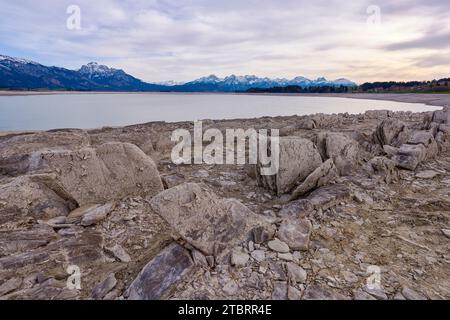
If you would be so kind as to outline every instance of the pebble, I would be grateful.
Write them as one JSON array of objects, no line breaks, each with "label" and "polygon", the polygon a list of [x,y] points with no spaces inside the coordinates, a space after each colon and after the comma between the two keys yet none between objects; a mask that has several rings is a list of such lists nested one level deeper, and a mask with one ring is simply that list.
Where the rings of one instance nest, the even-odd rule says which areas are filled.
[{"label": "pebble", "polygon": [[407,300],[427,300],[427,298],[423,295],[419,293],[408,287],[404,286],[401,293]]},{"label": "pebble", "polygon": [[252,258],[254,258],[257,262],[261,262],[265,260],[265,252],[262,250],[254,250],[251,254]]},{"label": "pebble", "polygon": [[273,240],[268,242],[268,246],[271,250],[282,253],[287,253],[290,251],[289,247],[286,243],[279,240],[280,239],[275,239]]},{"label": "pebble", "polygon": [[250,256],[246,253],[245,253],[238,249],[234,249],[231,256],[231,264],[238,267],[242,267],[246,265],[250,258]]},{"label": "pebble", "polygon": [[227,295],[231,296],[235,295],[239,288],[237,284],[234,280],[230,280],[223,288],[223,290]]},{"label": "pebble", "polygon": [[307,273],[303,268],[299,266],[294,263],[291,262],[286,264],[286,268],[288,276],[291,280],[297,283],[305,283],[307,279]]},{"label": "pebble", "polygon": [[293,257],[291,253],[278,253],[278,258],[282,260],[289,261],[293,261]]}]

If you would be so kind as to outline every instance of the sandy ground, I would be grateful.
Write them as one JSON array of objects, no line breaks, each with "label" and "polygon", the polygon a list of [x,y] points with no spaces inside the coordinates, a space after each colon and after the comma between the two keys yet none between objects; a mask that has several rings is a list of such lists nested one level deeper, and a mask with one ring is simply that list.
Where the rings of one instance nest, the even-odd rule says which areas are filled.
[{"label": "sandy ground", "polygon": [[[360,93],[338,94],[340,93],[332,94],[269,94],[262,94],[265,95],[285,95],[306,96],[339,97],[357,99],[365,99],[380,100],[400,102],[411,103],[421,103],[434,106],[443,106],[450,105],[450,94],[407,94],[385,93]],[[41,95],[66,94],[103,94],[108,93],[119,94],[125,92],[75,92],[39,91],[0,91],[0,96],[18,96]],[[225,94],[223,93],[164,93],[167,94]],[[125,93],[140,94],[155,94],[159,92],[127,92]],[[224,93],[227,94],[237,94],[235,93]],[[237,93],[241,95],[245,93]]]}]

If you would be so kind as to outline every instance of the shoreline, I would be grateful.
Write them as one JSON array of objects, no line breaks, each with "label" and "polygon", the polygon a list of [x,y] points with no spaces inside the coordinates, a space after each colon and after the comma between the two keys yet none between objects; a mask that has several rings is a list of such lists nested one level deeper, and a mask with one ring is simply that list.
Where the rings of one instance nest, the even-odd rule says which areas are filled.
[{"label": "shoreline", "polygon": [[162,94],[195,95],[247,95],[280,96],[319,97],[331,97],[357,99],[380,100],[397,102],[412,103],[420,103],[432,106],[450,106],[450,94],[420,93],[299,93],[251,93],[215,92],[114,92],[92,91],[16,91],[0,91],[0,97],[5,96],[23,96],[46,95],[60,95],[83,94]]}]

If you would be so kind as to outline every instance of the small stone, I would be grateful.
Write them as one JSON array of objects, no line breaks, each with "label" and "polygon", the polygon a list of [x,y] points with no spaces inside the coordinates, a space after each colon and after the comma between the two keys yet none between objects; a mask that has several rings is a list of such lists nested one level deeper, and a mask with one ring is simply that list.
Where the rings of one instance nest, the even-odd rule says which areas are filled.
[{"label": "small stone", "polygon": [[84,226],[90,226],[99,222],[106,218],[109,213],[114,209],[114,203],[110,203],[103,205],[99,205],[92,208],[85,213],[81,221],[81,225]]},{"label": "small stone", "polygon": [[275,233],[275,228],[271,229],[260,226],[261,227],[257,227],[252,230],[254,243],[257,244],[261,244],[269,240],[273,239],[273,237]]},{"label": "small stone", "polygon": [[296,288],[292,286],[289,286],[288,289],[288,300],[300,300],[302,295],[302,292]]},{"label": "small stone", "polygon": [[251,254],[251,255],[257,262],[261,262],[265,260],[265,252],[262,250],[254,250]]},{"label": "small stone", "polygon": [[116,278],[114,273],[110,273],[105,280],[104,280],[98,285],[93,289],[92,296],[95,299],[101,299],[103,298],[116,286],[117,282]]},{"label": "small stone", "polygon": [[208,262],[206,258],[200,251],[196,250],[192,250],[192,257],[195,265],[207,268],[209,266]]},{"label": "small stone", "polygon": [[450,229],[441,229],[442,233],[448,238],[450,238]]},{"label": "small stone", "polygon": [[359,279],[354,273],[347,271],[343,270],[345,271],[342,271],[342,276],[343,274],[344,279],[347,283],[351,284],[355,283],[359,281]]},{"label": "small stone", "polygon": [[432,179],[438,175],[439,175],[439,173],[435,171],[431,170],[425,170],[420,172],[415,175],[417,178],[426,179]]},{"label": "small stone", "polygon": [[288,245],[284,242],[283,242],[276,238],[276,239],[273,240],[268,242],[268,246],[271,250],[282,253],[288,253],[290,250]]},{"label": "small stone", "polygon": [[59,216],[54,218],[53,218],[46,221],[47,224],[52,225],[65,224],[67,220],[67,217],[65,216]]},{"label": "small stone", "polygon": [[278,258],[282,260],[289,261],[293,261],[293,257],[291,253],[278,253]]},{"label": "small stone", "polygon": [[371,289],[367,287],[364,287],[364,291],[369,294],[376,298],[378,300],[387,300],[388,298],[386,294],[382,288],[373,288]]},{"label": "small stone", "polygon": [[427,300],[427,297],[426,297],[420,293],[419,293],[408,287],[404,286],[402,289],[402,295],[408,300]]},{"label": "small stone", "polygon": [[249,241],[248,245],[248,249],[250,253],[251,252],[255,250],[255,247],[253,241]]},{"label": "small stone", "polygon": [[237,292],[239,288],[237,284],[234,280],[230,280],[223,288],[223,291],[229,296],[233,296]]},{"label": "small stone", "polygon": [[278,231],[278,235],[279,239],[286,243],[292,250],[308,250],[312,226],[310,221],[304,218],[296,219],[289,218],[283,220]]},{"label": "small stone", "polygon": [[246,265],[250,258],[248,254],[243,252],[239,249],[234,249],[231,255],[231,264],[234,266],[238,267],[242,267]]},{"label": "small stone", "polygon": [[301,267],[294,263],[291,262],[286,264],[286,268],[289,279],[295,283],[305,283],[307,279],[307,272]]},{"label": "small stone", "polygon": [[276,281],[274,285],[274,288],[272,292],[272,300],[287,300],[288,296],[287,295],[288,287],[286,282]]},{"label": "small stone", "polygon": [[121,246],[117,244],[110,248],[105,248],[106,251],[110,253],[115,257],[122,262],[123,262],[127,263],[131,261],[131,257],[129,255],[122,246]]}]

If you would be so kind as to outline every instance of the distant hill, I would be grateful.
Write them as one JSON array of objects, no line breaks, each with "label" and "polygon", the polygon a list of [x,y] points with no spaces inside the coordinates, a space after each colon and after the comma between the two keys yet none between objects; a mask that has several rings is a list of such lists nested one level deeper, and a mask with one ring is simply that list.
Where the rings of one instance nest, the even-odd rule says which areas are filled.
[{"label": "distant hill", "polygon": [[163,89],[164,86],[149,84],[142,81],[127,74],[122,70],[115,69],[106,67],[93,62],[81,67],[80,69],[76,71],[58,67],[48,67],[32,61],[0,55],[0,88],[13,89],[20,89],[24,90],[29,89],[68,90],[93,91],[157,91]]},{"label": "distant hill", "polygon": [[440,80],[424,81],[398,82],[391,81],[389,82],[368,82],[361,85],[347,86],[328,85],[320,86],[314,86],[304,87],[295,85],[281,86],[276,86],[269,88],[251,88],[246,91],[250,93],[359,93],[363,92],[372,93],[450,93],[450,78],[438,79]]},{"label": "distant hill", "polygon": [[399,82],[389,81],[391,82],[380,82],[364,83],[358,87],[358,90],[362,92],[397,92],[402,93],[411,92],[434,93],[450,93],[450,78],[443,78],[443,79],[428,81],[421,81]]},{"label": "distant hill", "polygon": [[266,89],[274,87],[297,86],[302,88],[319,87],[352,87],[357,85],[353,82],[346,79],[329,80],[322,78],[311,80],[304,77],[296,77],[292,79],[278,79],[262,78],[252,75],[239,76],[233,75],[223,78],[212,75],[184,83],[167,82],[163,83],[146,83],[128,74],[122,70],[112,68],[92,62],[83,66],[78,70],[73,70],[57,67],[48,67],[33,61],[0,55],[0,88],[14,90],[36,90],[40,89],[55,90],[100,91],[145,91],[180,92],[242,92],[252,88]]}]

